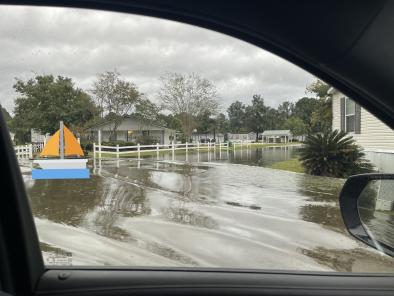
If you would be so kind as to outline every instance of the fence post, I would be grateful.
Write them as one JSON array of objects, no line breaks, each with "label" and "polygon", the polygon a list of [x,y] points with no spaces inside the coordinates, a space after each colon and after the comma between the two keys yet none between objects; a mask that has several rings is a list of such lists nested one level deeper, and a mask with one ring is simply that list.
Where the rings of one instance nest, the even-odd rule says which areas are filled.
[{"label": "fence post", "polygon": [[140,145],[138,142],[137,146],[138,158],[138,160],[140,160]]},{"label": "fence post", "polygon": [[221,143],[219,140],[219,156],[221,159]]},{"label": "fence post", "polygon": [[174,162],[175,158],[175,150],[174,141],[172,141],[172,159]]},{"label": "fence post", "polygon": [[116,156],[118,160],[119,158],[119,144],[117,144],[116,147]]},{"label": "fence post", "polygon": [[229,149],[229,142],[227,140],[227,155],[228,157]]},{"label": "fence post", "polygon": [[101,160],[101,129],[99,129],[98,132],[98,138],[99,152],[99,157]]},{"label": "fence post", "polygon": [[29,144],[29,158],[32,159],[33,157],[33,145],[31,144]]},{"label": "fence post", "polygon": [[216,139],[214,143],[213,142],[214,148],[214,152],[216,158]]},{"label": "fence post", "polygon": [[159,143],[157,143],[156,146],[156,152],[157,160],[159,160]]},{"label": "fence post", "polygon": [[96,145],[94,141],[93,146],[93,156],[95,159],[96,153]]}]

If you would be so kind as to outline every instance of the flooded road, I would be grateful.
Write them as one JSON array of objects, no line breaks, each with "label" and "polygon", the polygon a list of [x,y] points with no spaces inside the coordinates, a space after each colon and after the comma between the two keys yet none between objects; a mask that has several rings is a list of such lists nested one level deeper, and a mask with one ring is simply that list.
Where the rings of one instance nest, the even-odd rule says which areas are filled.
[{"label": "flooded road", "polygon": [[394,272],[394,260],[358,242],[349,236],[344,228],[338,206],[338,194],[345,180],[330,178],[318,177],[266,168],[275,162],[294,157],[294,148],[260,148],[247,151],[223,152],[182,155],[177,155],[174,162],[169,155],[158,161],[152,158],[139,161],[132,159],[90,161],[92,176],[87,180],[32,180],[28,165],[22,169],[46,264],[154,266],[189,266],[334,271],[373,272]]}]

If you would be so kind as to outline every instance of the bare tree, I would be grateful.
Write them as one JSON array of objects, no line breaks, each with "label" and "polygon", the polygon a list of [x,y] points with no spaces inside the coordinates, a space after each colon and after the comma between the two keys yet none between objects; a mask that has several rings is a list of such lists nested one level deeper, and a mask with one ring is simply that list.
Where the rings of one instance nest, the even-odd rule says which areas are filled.
[{"label": "bare tree", "polygon": [[204,113],[208,113],[212,115],[216,114],[218,109],[218,98],[215,86],[208,80],[201,77],[194,73],[186,75],[175,73],[168,73],[160,77],[162,84],[159,95],[163,108],[171,112],[175,115],[179,115],[181,119],[182,130],[186,137],[190,138],[193,129],[195,125],[192,119]]},{"label": "bare tree", "polygon": [[95,97],[96,102],[101,110],[101,117],[110,119],[114,124],[110,127],[110,138],[114,135],[123,117],[130,113],[140,99],[142,94],[140,94],[135,84],[121,79],[120,77],[120,73],[115,70],[112,72],[108,71],[97,75],[97,80],[93,83],[93,87],[91,91]]}]

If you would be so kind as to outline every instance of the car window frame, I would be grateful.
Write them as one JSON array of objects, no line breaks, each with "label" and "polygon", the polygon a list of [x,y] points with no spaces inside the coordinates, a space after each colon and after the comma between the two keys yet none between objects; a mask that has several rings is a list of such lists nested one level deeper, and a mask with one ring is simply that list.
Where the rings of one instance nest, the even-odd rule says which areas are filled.
[{"label": "car window frame", "polygon": [[[69,268],[49,267],[43,265],[36,229],[17,162],[4,120],[0,113],[0,152],[7,178],[3,178],[2,183],[9,192],[4,202],[9,202],[12,212],[7,213],[4,207],[0,209],[2,237],[5,246],[0,250],[8,265],[2,273],[1,280],[15,295],[25,295],[46,292],[49,296],[73,291],[82,292],[74,287],[75,283],[67,280],[69,278],[80,282],[89,281],[89,274],[97,280],[94,276],[95,271],[104,271],[108,278],[100,274],[103,283],[109,283],[122,275],[133,271],[139,280],[145,271],[162,273],[178,271],[184,272],[183,277],[195,284],[189,284],[189,288],[198,287],[197,281],[199,277],[187,276],[195,273],[224,275],[231,274],[228,285],[222,285],[231,290],[240,275],[254,275],[261,276],[262,281],[261,285],[254,288],[261,288],[260,292],[288,293],[290,288],[298,285],[298,293],[302,294],[319,291],[334,291],[333,295],[345,292],[349,295],[359,295],[363,292],[368,295],[366,283],[371,279],[382,286],[375,285],[368,291],[372,293],[377,292],[382,295],[390,295],[394,289],[392,282],[394,274],[347,274],[335,273],[256,270],[234,270],[215,268],[210,269],[198,268],[141,268],[137,267],[117,268],[112,266],[105,268],[73,266]],[[189,23],[224,33],[239,39],[244,40],[270,51],[296,64],[305,70],[323,79],[346,94],[350,95],[356,103],[367,101],[368,97],[360,97],[360,93],[345,82],[334,76],[320,70],[317,66],[307,62],[270,43],[258,42],[249,35],[242,35],[240,31],[211,20],[204,21],[187,13],[169,9],[170,12],[156,9],[147,0],[143,6],[144,1],[129,3],[123,1],[111,2],[107,0],[99,1],[63,1],[56,3],[45,1],[19,1],[18,4],[36,4],[50,6],[61,6],[87,8],[142,14]],[[275,280],[280,280],[282,287],[276,286],[263,286],[267,275],[273,276]],[[12,224],[21,233],[4,234],[4,230]],[[318,277],[328,280],[330,284],[321,284]],[[310,285],[312,280],[317,280],[317,284],[312,289]],[[166,274],[160,274],[161,279],[166,279]],[[113,285],[119,291],[120,287]],[[245,284],[245,288],[252,287]],[[357,285],[361,289],[354,289]]]}]

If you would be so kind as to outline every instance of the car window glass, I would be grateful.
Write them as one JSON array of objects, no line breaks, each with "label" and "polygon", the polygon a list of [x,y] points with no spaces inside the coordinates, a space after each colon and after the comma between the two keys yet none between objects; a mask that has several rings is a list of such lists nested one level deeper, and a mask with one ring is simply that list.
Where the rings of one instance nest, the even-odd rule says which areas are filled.
[{"label": "car window glass", "polygon": [[0,6],[2,54],[0,58],[0,100],[28,195],[46,265],[103,266],[211,267],[344,272],[394,272],[394,260],[360,243],[350,236],[343,225],[337,197],[347,176],[364,172],[392,172],[394,131],[331,86],[292,64],[262,49],[219,33],[181,23],[141,16],[99,11],[58,8]]}]

